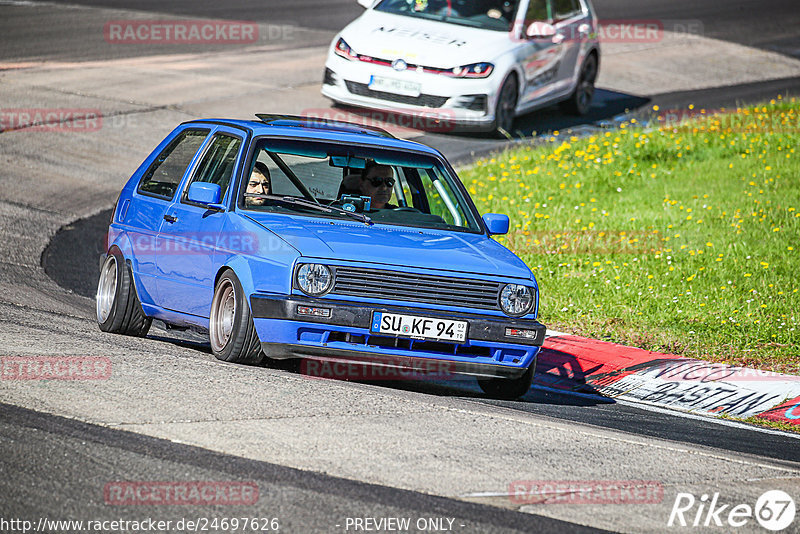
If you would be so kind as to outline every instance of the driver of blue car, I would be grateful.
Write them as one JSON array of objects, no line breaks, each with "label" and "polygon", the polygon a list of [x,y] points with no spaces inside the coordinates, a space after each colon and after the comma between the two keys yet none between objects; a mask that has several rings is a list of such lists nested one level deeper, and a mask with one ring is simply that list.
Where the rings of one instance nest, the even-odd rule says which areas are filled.
[{"label": "driver of blue car", "polygon": [[379,164],[373,161],[368,161],[364,170],[361,174],[359,182],[359,188],[362,195],[371,197],[371,210],[384,209],[392,209],[398,207],[388,203],[393,193],[393,188],[395,183],[394,172],[391,166],[387,165]]},{"label": "driver of blue car", "polygon": [[391,198],[395,181],[394,172],[391,166],[377,163],[373,160],[368,160],[364,169],[358,174],[350,174],[344,178],[340,188],[339,196],[346,195],[370,196],[370,210],[387,209],[393,209],[398,207],[388,202]]}]

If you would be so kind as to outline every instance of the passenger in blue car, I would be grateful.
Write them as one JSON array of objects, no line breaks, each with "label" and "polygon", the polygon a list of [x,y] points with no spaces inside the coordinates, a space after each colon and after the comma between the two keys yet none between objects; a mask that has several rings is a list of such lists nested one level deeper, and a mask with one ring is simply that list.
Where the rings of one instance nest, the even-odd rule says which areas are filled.
[{"label": "passenger in blue car", "polygon": [[[257,161],[247,184],[246,193],[264,195],[271,194],[270,174],[267,166],[263,162]],[[267,199],[254,197],[245,197],[245,203],[249,206],[263,206]]]},{"label": "passenger in blue car", "polygon": [[369,160],[360,178],[359,187],[362,195],[371,197],[371,210],[384,209],[392,209],[398,207],[388,203],[392,195],[395,182],[394,173],[392,167],[388,165],[379,164]]}]

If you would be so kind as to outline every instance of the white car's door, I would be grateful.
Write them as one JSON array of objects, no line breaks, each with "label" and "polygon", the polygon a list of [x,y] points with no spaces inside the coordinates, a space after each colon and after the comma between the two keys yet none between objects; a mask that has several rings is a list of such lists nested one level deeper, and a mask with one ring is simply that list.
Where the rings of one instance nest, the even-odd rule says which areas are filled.
[{"label": "white car's door", "polygon": [[561,40],[562,50],[562,57],[554,85],[553,90],[557,92],[561,92],[571,87],[573,80],[577,74],[579,67],[578,63],[580,56],[581,44],[588,39],[591,31],[591,15],[584,9],[580,0],[550,0],[552,6],[551,10],[556,31],[557,39]]},{"label": "white car's door", "polygon": [[524,85],[520,95],[519,104],[524,106],[553,92],[554,85],[559,81],[558,77],[565,51],[565,39],[557,34],[553,25],[552,8],[549,0],[529,0],[518,34],[523,43],[518,54],[518,60],[524,75]]}]

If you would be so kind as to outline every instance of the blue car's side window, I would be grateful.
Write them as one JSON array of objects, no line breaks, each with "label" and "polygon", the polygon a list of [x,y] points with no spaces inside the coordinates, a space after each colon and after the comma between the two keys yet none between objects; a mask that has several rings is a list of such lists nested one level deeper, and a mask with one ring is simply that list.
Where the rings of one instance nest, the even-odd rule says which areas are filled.
[{"label": "blue car's side window", "polygon": [[179,184],[187,168],[209,133],[208,129],[187,129],[179,135],[165,148],[148,169],[139,183],[138,192],[167,199],[172,199]]},{"label": "blue car's side window", "polygon": [[[197,167],[191,182],[202,182],[219,184],[222,192],[220,198],[224,198],[232,177],[238,153],[243,142],[240,138],[225,134],[218,134],[213,139]],[[188,184],[186,190],[188,191]]]}]

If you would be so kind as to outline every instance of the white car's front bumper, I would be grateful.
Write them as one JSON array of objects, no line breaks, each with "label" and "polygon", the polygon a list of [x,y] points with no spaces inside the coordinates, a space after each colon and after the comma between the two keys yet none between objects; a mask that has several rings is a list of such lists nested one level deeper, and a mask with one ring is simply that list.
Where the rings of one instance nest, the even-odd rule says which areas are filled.
[{"label": "white car's front bumper", "polygon": [[[460,129],[489,129],[494,121],[494,111],[498,88],[502,80],[499,73],[493,72],[488,78],[455,78],[439,74],[419,72],[415,70],[397,71],[389,67],[354,60],[350,61],[332,54],[326,63],[325,79],[322,88],[323,95],[338,103],[387,111],[391,113],[407,114],[420,120],[409,122],[409,126],[431,124],[438,129],[445,129],[449,126]],[[419,84],[421,94],[417,96],[406,96],[384,91],[376,91],[368,87],[373,75]]]}]

